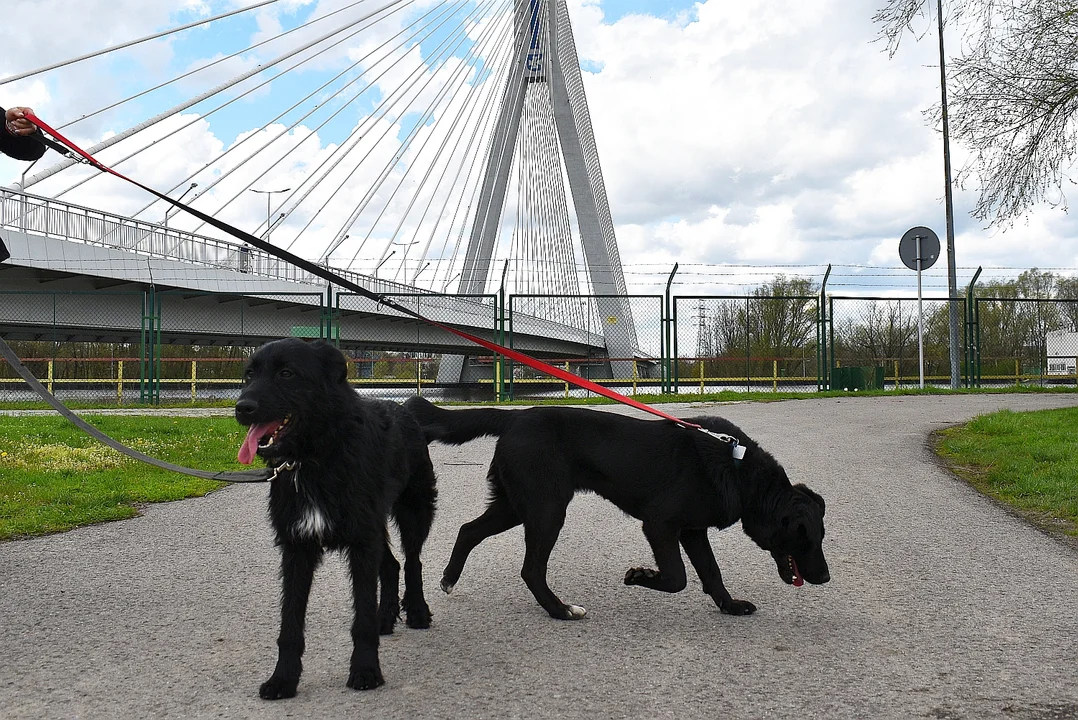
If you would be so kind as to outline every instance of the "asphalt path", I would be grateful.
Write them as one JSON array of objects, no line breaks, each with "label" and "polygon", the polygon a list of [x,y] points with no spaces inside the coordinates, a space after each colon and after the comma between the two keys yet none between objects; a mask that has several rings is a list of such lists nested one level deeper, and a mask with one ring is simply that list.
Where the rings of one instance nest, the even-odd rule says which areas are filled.
[{"label": "asphalt path", "polygon": [[271,703],[258,699],[257,688],[273,669],[278,618],[277,556],[266,519],[266,486],[233,486],[208,497],[147,507],[139,518],[0,545],[0,718],[993,718],[1078,719],[1078,553],[977,494],[938,466],[926,443],[931,431],[1001,407],[1022,410],[1078,405],[1071,395],[989,395],[830,399],[748,404],[665,406],[671,413],[727,416],[776,456],[795,482],[805,482],[827,499],[825,548],[833,581],[797,589],[782,583],[768,554],[755,547],[737,526],[710,535],[728,589],[759,607],[751,617],[722,616],[691,573],[687,590],[673,596],[621,584],[627,567],[653,564],[638,523],[592,495],[575,499],[550,565],[551,585],[564,600],[588,608],[586,619],[554,621],[536,604],[518,576],[524,542],[519,528],[488,541],[474,552],[452,596],[443,595],[437,584],[459,526],[482,511],[492,440],[459,447],[431,446],[440,484],[439,513],[425,552],[425,577],[435,624],[424,632],[400,626],[380,647],[386,686],[362,694],[345,688],[349,653],[350,595],[342,561],[331,555],[316,577],[309,610],[305,669],[297,698]]}]

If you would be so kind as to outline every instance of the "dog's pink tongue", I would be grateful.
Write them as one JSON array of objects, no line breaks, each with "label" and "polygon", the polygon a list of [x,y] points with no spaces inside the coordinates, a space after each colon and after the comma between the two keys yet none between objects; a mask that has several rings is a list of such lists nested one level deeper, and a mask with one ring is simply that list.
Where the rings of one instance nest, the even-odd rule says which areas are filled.
[{"label": "dog's pink tongue", "polygon": [[249,427],[247,434],[238,452],[237,460],[246,465],[252,462],[256,453],[259,441],[262,437],[274,430],[279,423],[271,421],[264,423],[254,424]]},{"label": "dog's pink tongue", "polygon": [[794,576],[793,585],[796,587],[800,587],[804,585],[804,580],[800,573],[797,565],[795,560],[791,556],[790,560],[791,566],[794,572]]}]

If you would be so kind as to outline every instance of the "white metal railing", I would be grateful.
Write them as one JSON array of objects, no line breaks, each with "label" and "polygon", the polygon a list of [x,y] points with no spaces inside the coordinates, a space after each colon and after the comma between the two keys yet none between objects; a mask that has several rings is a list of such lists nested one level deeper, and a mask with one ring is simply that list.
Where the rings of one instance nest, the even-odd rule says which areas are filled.
[{"label": "white metal railing", "polygon": [[[87,244],[114,248],[143,255],[231,270],[262,277],[311,284],[323,285],[325,281],[273,255],[249,246],[195,234],[157,224],[84,207],[58,200],[0,188],[0,227]],[[410,286],[334,267],[334,272],[376,293],[403,293],[422,292]]]}]

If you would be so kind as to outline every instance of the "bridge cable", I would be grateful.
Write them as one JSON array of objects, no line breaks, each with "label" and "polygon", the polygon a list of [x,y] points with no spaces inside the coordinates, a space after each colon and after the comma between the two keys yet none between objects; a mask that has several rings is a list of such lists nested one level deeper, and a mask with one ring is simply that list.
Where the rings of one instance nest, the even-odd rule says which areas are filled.
[{"label": "bridge cable", "polygon": [[[405,102],[404,110],[398,113],[397,117],[403,117],[414,103],[435,80],[436,75],[431,74],[419,88],[411,100],[405,100],[420,80],[427,66],[424,62],[412,70],[406,78],[406,82],[400,86],[378,106],[378,115],[372,115],[366,119],[376,122],[383,117],[399,103]],[[375,180],[369,183],[369,189],[351,212],[348,219],[335,234],[335,238],[322,254],[323,261],[344,242],[346,229],[351,226],[378,192],[380,185],[404,155],[401,149],[397,150]],[[377,148],[378,143],[394,128],[388,123],[381,134],[348,174],[339,184],[334,194],[343,188]],[[455,31],[442,40],[429,58],[436,59],[443,54],[451,54],[454,48],[449,45],[457,35]],[[316,218],[317,214],[308,221],[300,232],[301,236]],[[478,6],[471,14],[477,17],[483,6]],[[328,201],[318,210],[319,215],[328,203]],[[461,38],[466,39],[466,32]]]},{"label": "bridge cable", "polygon": [[135,40],[129,41],[98,51],[26,72],[0,79],[0,85],[6,84],[42,73],[109,53],[205,24],[221,19],[278,2],[278,0],[266,0],[256,4],[197,21]]},{"label": "bridge cable", "polygon": [[[469,91],[469,97],[464,101],[468,108],[466,117],[459,113],[452,126],[445,137],[455,136],[454,146],[450,151],[430,198],[416,227],[422,227],[438,193],[437,190],[441,189],[447,172],[453,164],[452,159],[460,156],[460,161],[456,163],[456,174],[441,194],[444,200],[431,225],[431,229],[423,246],[419,268],[413,276],[409,284],[414,285],[419,274],[423,269],[422,261],[428,257],[430,246],[452,199],[458,200],[456,206],[458,211],[463,197],[453,197],[457,194],[452,192],[457,186],[462,172],[467,164],[474,168],[475,154],[471,150],[481,127],[485,121],[483,111],[490,105],[482,102],[484,85],[491,87],[490,83],[479,79],[482,68],[475,68],[478,72]],[[443,236],[443,244],[438,254],[438,264],[432,274],[432,287],[433,287],[457,214],[455,210],[447,232]],[[504,52],[507,56],[512,52],[512,45],[503,44],[492,57],[492,64],[496,64]],[[463,132],[455,133],[456,122],[463,119],[465,127],[472,127],[471,134]],[[461,144],[467,134],[468,140],[461,152]],[[480,112],[479,118],[475,118],[477,108]],[[465,162],[469,157],[473,161],[469,164]],[[478,191],[476,186],[472,192]]]},{"label": "bridge cable", "polygon": [[[324,259],[341,246],[346,238],[346,232],[376,196],[381,184],[403,157],[408,147],[409,140],[425,121],[421,119],[414,124],[412,131],[382,169],[376,180],[371,183],[367,192],[351,212],[348,219],[343,223],[322,255]],[[385,113],[404,100],[422,76],[422,71],[427,69],[426,63],[416,67],[410,74],[407,86],[401,88],[400,94],[385,106]],[[445,37],[428,59],[437,60],[442,54],[449,58],[467,37],[467,33],[462,33],[455,46],[449,45],[459,33],[455,32]],[[373,146],[367,151],[348,175],[338,186],[338,190],[344,186],[372,154],[378,144],[391,129],[388,125]],[[401,117],[406,115],[414,103],[422,96],[424,92],[437,78],[436,72],[432,72],[403,110],[396,116]],[[471,15],[477,18],[484,7],[478,5]]]},{"label": "bridge cable", "polygon": [[[382,11],[384,7],[352,23],[317,38],[235,77],[229,81],[176,105],[161,113],[91,147],[88,152],[95,153],[111,146],[188,108],[278,64],[315,46],[350,27]],[[33,185],[75,164],[76,160],[69,158],[27,179],[21,184],[20,190]],[[398,4],[405,0],[392,0],[387,7]]]},{"label": "bridge cable", "polygon": [[[356,0],[350,4],[329,13],[310,20],[252,45],[207,63],[131,96],[62,124],[57,127],[62,130],[107,111],[115,108],[217,65],[233,59],[267,44],[283,38],[295,32],[307,28],[332,16],[361,4],[368,0]],[[313,56],[300,62],[297,66],[309,61]],[[344,40],[329,46],[332,47]]]},{"label": "bridge cable", "polygon": [[[360,122],[338,146],[334,152],[326,157],[296,189],[278,205],[277,210],[290,205],[281,219],[290,215],[322,182],[326,181],[334,169],[347,158],[354,147],[366,137],[365,127],[376,123],[387,115],[399,98],[404,96],[416,80],[413,80],[407,84],[398,86],[369,114]],[[315,132],[348,107],[366,91],[408,57],[406,52],[391,63],[369,82],[367,87],[357,93],[330,117],[316,128]],[[334,191],[328,194],[326,201],[311,217],[303,228],[286,247],[287,250],[297,241],[333,199],[367,156],[374,150],[373,146]],[[433,36],[448,19],[448,15],[435,26],[425,28],[427,34],[416,41],[417,46]],[[421,29],[399,43],[395,49],[403,48],[420,35]],[[375,148],[393,126],[387,123],[381,135],[374,143]],[[274,162],[271,168],[277,167],[298,145]],[[442,13],[447,13],[455,8],[444,4]],[[423,18],[429,18],[432,14],[436,20],[439,15],[428,12]],[[424,65],[411,71],[410,76],[416,74]],[[377,68],[380,60],[371,66],[370,70]],[[302,190],[303,194],[297,200],[293,200]],[[406,30],[417,24],[418,21],[411,24]],[[457,8],[465,3],[461,0]],[[403,34],[403,30],[396,35]],[[329,167],[323,171],[328,163]]]},{"label": "bridge cable", "polygon": [[[350,87],[366,77],[367,73],[377,67],[377,63],[350,80],[326,99],[307,112],[241,161],[239,164],[217,178],[206,190],[216,185],[248,162],[252,160],[278,140],[297,127],[305,120],[327,104],[329,100],[337,97]],[[300,147],[330,122],[347,109],[365,92],[393,68],[399,59],[369,81],[368,84],[342,103],[340,107],[312,129],[310,133],[278,157],[262,174],[264,175],[278,166]],[[348,139],[358,134],[366,119],[349,134],[344,142],[317,167],[308,178],[304,179],[294,191],[277,207],[278,211],[294,197],[303,186],[310,183],[310,178],[316,176],[322,167],[334,157],[342,159],[347,155],[347,150],[341,151]],[[347,69],[338,74],[337,79],[360,64],[418,22],[416,21],[360,58]],[[256,178],[218,207],[218,211],[229,205],[243,195],[260,178]],[[260,129],[265,130],[272,123],[298,105],[318,92],[317,90],[281,114]],[[415,33],[397,44],[393,49],[401,48],[408,42],[416,37],[419,33]],[[321,179],[314,181],[304,198],[328,175],[328,171]],[[192,232],[196,232],[206,223],[201,223]],[[289,215],[299,203],[298,202],[288,211]],[[262,228],[264,224],[259,224],[258,229]],[[415,0],[408,0],[410,4]]]},{"label": "bridge cable", "polygon": [[[467,80],[467,75],[463,72],[468,66],[462,62],[429,104],[420,118],[416,121],[395,157],[388,162],[379,181],[379,185],[385,180],[398,160],[407,154],[436,109],[459,81]],[[353,256],[353,262],[391,205],[393,199],[400,190],[414,164],[410,164],[407,170],[402,172],[395,188],[390,191],[385,204],[374,220],[368,227],[367,232]],[[420,157],[434,132],[426,133],[414,154],[416,158]],[[393,242],[391,238],[378,261],[380,265],[386,258]],[[453,50],[469,37],[464,33]],[[495,26],[491,23],[486,29],[488,35]],[[409,245],[404,246],[403,258],[407,256]],[[429,81],[434,81],[437,76],[433,72]],[[347,225],[341,227],[340,235],[347,229]]]},{"label": "bridge cable", "polygon": [[[481,121],[473,126],[473,131],[469,139],[466,152],[471,154],[471,160],[466,178],[470,180],[476,167],[476,161],[480,159],[481,152],[471,153],[471,149],[482,128],[489,127],[493,131],[494,127],[491,123],[496,123],[496,118],[490,120],[498,104],[497,88],[499,84],[492,81],[486,83],[489,89],[482,95],[477,96],[477,103],[483,103],[483,108],[480,113]],[[512,59],[515,55],[516,47],[517,28],[513,28],[512,41],[503,45],[498,57],[504,56],[507,60],[507,72],[513,72]],[[458,256],[460,244],[467,221],[466,217],[462,222],[460,232],[446,268],[445,277],[450,279],[445,281],[443,288],[451,281],[450,274],[455,265],[452,259]],[[449,232],[445,234],[439,258],[439,265],[441,266],[448,240],[452,233],[452,227],[463,203],[458,202],[449,228]],[[475,197],[478,193],[482,185],[482,180],[470,184],[472,188],[471,201],[466,207],[465,214],[474,205]],[[437,226],[431,228],[431,235],[424,246],[422,254],[423,260],[427,256],[429,245]],[[455,186],[464,165],[459,163],[454,179],[453,186]],[[453,194],[447,193],[442,212],[444,213],[446,204]],[[420,259],[416,275],[425,267]],[[437,267],[432,282],[432,288],[437,282]],[[495,79],[495,75],[491,73],[488,77]],[[474,109],[469,112],[469,117],[474,113]],[[457,146],[459,146],[460,139],[458,135]]]},{"label": "bridge cable", "polygon": [[[202,114],[196,116],[165,135],[113,162],[113,166],[117,166],[159,143],[172,137],[195,124],[202,121],[280,78],[289,72],[311,61],[369,28],[365,25],[308,57],[251,87],[235,97]],[[350,69],[358,65],[358,61],[281,113],[257,130],[248,134],[209,163],[215,163],[251,139],[278,119],[297,107],[346,73]],[[209,185],[203,188],[192,197],[192,202],[217,184],[262,150],[264,146],[222,175],[218,177]],[[58,198],[91,180],[102,175],[94,173],[59,192],[52,196]],[[208,168],[209,165],[189,175],[166,192],[172,192]],[[296,126],[322,105],[320,104],[270,141],[267,145]],[[131,216],[136,217],[159,201],[153,200]],[[401,9],[416,0],[406,0],[405,4],[393,10],[390,14]],[[322,104],[332,99],[344,89],[342,88],[325,100]],[[364,22],[372,18],[369,16],[356,22]],[[372,23],[384,18],[373,18]]]},{"label": "bridge cable", "polygon": [[[361,140],[365,139],[367,126],[376,124],[387,115],[399,96],[403,96],[415,84],[414,80],[396,86],[370,113],[366,115],[338,145],[337,149],[323,160],[297,188],[277,207],[291,206],[282,214],[289,217],[303,202],[348,156]],[[285,248],[289,249],[305,232],[341,190],[366,157],[365,155],[336,189],[328,194],[326,200]],[[405,47],[426,29],[427,33],[414,44],[420,45],[437,31],[448,17],[432,28],[428,27],[415,32],[396,46],[394,50]],[[403,55],[385,68],[368,83],[368,88],[373,86],[403,60]],[[456,6],[444,5],[443,13],[451,13],[465,4],[465,0],[459,0]],[[383,139],[391,128],[387,127],[376,141],[375,145]],[[402,34],[420,21],[416,20],[397,34]],[[328,252],[324,252],[320,262],[327,261]],[[308,184],[307,188],[298,199],[293,199]],[[361,95],[362,91],[348,101],[348,105]],[[310,178],[316,177],[321,173],[320,178],[310,183]],[[409,72],[408,78],[417,72],[418,68]],[[371,66],[372,70],[379,65],[377,61]]]},{"label": "bridge cable", "polygon": [[[319,93],[334,82],[355,68],[372,53],[368,53],[327,81],[312,91],[295,103],[283,111],[279,113],[264,126],[263,129],[274,123],[285,115],[298,107],[305,102]],[[211,166],[218,163],[232,153],[240,148],[248,141],[256,137],[256,133],[250,133],[236,142],[223,152],[216,156],[208,162],[206,166],[188,175],[182,180],[164,193],[169,194],[193,179],[199,174],[203,172]],[[214,182],[204,188],[192,198],[191,202],[219,183],[223,176],[214,180]],[[258,89],[280,77],[284,72],[275,76],[256,86],[251,90],[243,94],[245,95]],[[134,213],[132,217],[136,217],[140,214],[159,202],[156,198],[138,211]],[[301,122],[312,113],[308,113],[288,127],[285,131],[294,129]],[[339,41],[334,43],[331,48],[368,28],[362,28],[354,33]],[[381,19],[397,12],[413,2],[415,0],[408,0],[407,4],[394,9],[388,14]],[[202,116],[184,126],[184,128],[195,122],[206,117],[212,112]],[[337,97],[341,92],[340,89],[329,98]],[[325,104],[328,99],[318,104],[315,109]],[[354,80],[342,87],[342,90],[356,81]],[[385,43],[376,48],[372,52],[382,48]],[[230,169],[227,174],[231,173]],[[248,156],[248,159],[253,156]]]},{"label": "bridge cable", "polygon": [[[443,155],[451,138],[455,138],[454,149],[458,146],[463,133],[455,132],[464,115],[471,115],[472,100],[477,94],[478,84],[472,84],[461,102],[449,125],[442,134],[442,139],[417,187],[417,191],[410,200],[390,238],[390,242],[396,241],[406,220],[415,204],[419,199],[421,190],[428,185],[431,176]],[[420,230],[452,159],[452,153],[441,163],[442,169],[438,180],[430,192],[423,212],[416,226],[416,234]],[[422,153],[428,141],[435,136],[435,130],[446,122],[446,115],[442,115],[437,118],[422,146],[415,154],[417,159]],[[460,77],[459,84],[466,84],[468,79],[468,71],[475,69],[472,63],[462,63],[455,72]],[[486,49],[484,36],[480,36],[473,49],[465,59],[473,58],[477,61],[481,58],[480,48]],[[394,281],[402,271],[407,276],[405,265],[409,248],[421,241],[415,240],[406,247],[397,270],[393,276]],[[417,262],[417,270],[415,276],[424,268],[423,262],[426,258],[426,247],[424,247]],[[486,36],[497,37],[498,33],[494,32],[495,24],[490,22]],[[455,89],[446,105],[447,111],[458,93]]]}]

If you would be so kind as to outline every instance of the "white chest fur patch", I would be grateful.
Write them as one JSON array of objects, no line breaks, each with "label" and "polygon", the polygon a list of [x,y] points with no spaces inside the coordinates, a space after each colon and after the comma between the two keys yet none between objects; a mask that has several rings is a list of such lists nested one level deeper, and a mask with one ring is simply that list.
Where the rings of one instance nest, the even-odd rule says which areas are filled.
[{"label": "white chest fur patch", "polygon": [[322,540],[328,532],[330,528],[329,522],[321,511],[315,506],[311,505],[307,505],[304,509],[300,517],[295,523],[293,529],[296,536]]}]

